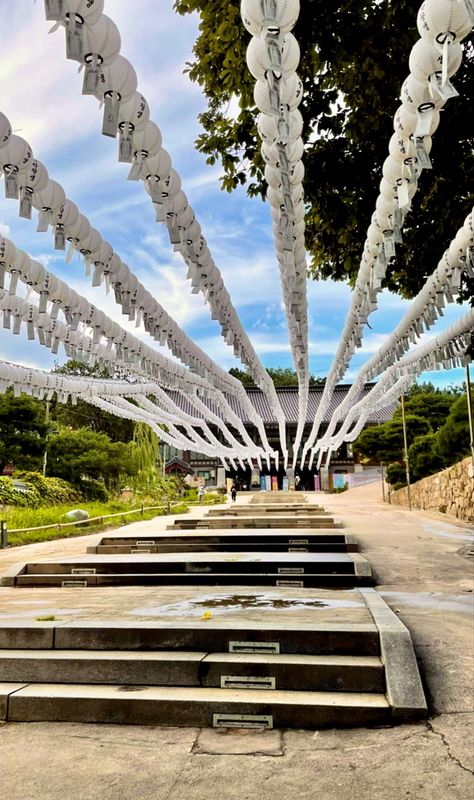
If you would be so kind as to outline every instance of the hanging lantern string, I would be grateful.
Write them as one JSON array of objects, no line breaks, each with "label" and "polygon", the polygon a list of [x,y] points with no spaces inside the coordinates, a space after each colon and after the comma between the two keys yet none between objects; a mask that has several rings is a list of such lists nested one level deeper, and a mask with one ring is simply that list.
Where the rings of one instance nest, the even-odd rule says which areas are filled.
[{"label": "hanging lantern string", "polygon": [[[139,374],[157,374],[162,382],[172,388],[181,385],[189,392],[212,390],[203,379],[199,378],[140,341],[81,296],[72,290],[62,281],[44,268],[38,261],[33,262],[22,250],[16,249],[11,241],[0,237],[0,260],[9,254],[9,265],[2,264],[3,270],[0,276],[0,308],[3,312],[3,326],[9,330],[13,316],[13,332],[19,334],[22,322],[26,323],[29,339],[35,339],[36,333],[41,344],[49,346],[54,353],[58,351],[59,342],[63,343],[69,357],[83,359],[89,362],[106,364],[112,372],[118,363],[129,371]],[[20,278],[28,288],[28,297],[33,290],[40,298],[40,307],[36,306],[15,294]],[[10,275],[10,285],[8,293],[3,289],[6,269]],[[58,318],[59,308],[64,313],[67,324],[62,323]],[[252,445],[254,455],[262,456],[265,452]],[[92,336],[84,336],[83,331],[90,329]],[[47,287],[47,303],[45,299],[45,287]]]},{"label": "hanging lantern string", "polygon": [[[265,163],[265,178],[268,184],[267,197],[272,208],[273,228],[284,305],[288,326],[290,344],[299,386],[299,402],[297,431],[293,446],[293,459],[296,459],[306,421],[309,386],[307,299],[306,282],[306,259],[304,239],[304,197],[303,184],[304,168],[301,158],[303,151],[302,129],[303,120],[298,108],[302,98],[302,85],[296,73],[299,60],[299,46],[291,31],[299,16],[299,0],[262,0],[261,4],[250,0],[242,0],[241,13],[243,24],[252,35],[247,51],[247,63],[249,70],[256,80],[254,92],[255,104],[260,111],[257,128],[262,142],[261,152]],[[285,454],[285,469],[288,460]]]},{"label": "hanging lantern string", "polygon": [[46,19],[55,21],[52,31],[63,28],[66,36],[66,57],[79,63],[83,76],[82,94],[96,96],[104,109],[102,131],[103,135],[119,138],[118,154],[120,162],[131,164],[128,180],[142,181],[155,210],[156,220],[166,226],[173,249],[181,254],[188,268],[187,276],[192,284],[192,293],[202,293],[212,312],[212,317],[219,321],[223,338],[234,349],[234,354],[248,369],[256,384],[265,395],[278,422],[282,449],[286,453],[285,418],[273,383],[260,361],[242,325],[219,270],[213,259],[195,213],[182,189],[180,176],[173,167],[170,155],[162,146],[162,136],[158,127],[150,118],[150,110],[146,99],[137,89],[138,83],[134,68],[120,53],[121,41],[118,29],[114,22],[100,10],[96,1],[79,20],[71,21],[72,15],[68,14],[66,1],[59,4],[53,0],[46,0],[45,7]]},{"label": "hanging lantern string", "polygon": [[433,168],[429,156],[433,136],[440,122],[440,110],[450,98],[459,96],[450,80],[460,67],[463,53],[461,42],[473,29],[473,19],[467,3],[457,1],[440,3],[436,0],[425,0],[418,11],[417,24],[420,38],[413,47],[409,59],[410,73],[401,88],[401,105],[394,115],[394,133],[389,144],[389,155],[383,166],[380,192],[368,231],[349,311],[338,348],[327,378],[320,405],[317,411],[309,437],[303,449],[301,465],[316,440],[320,426],[331,404],[334,388],[344,375],[356,348],[361,346],[364,328],[370,315],[377,307],[377,296],[382,290],[382,284],[388,266],[396,254],[396,246],[402,244],[402,234],[404,221],[411,207],[411,201],[419,186],[419,179],[423,169]]},{"label": "hanging lantern string", "polygon": [[[176,357],[189,366],[192,371],[208,380],[220,391],[236,395],[258,430],[267,453],[274,457],[274,451],[269,445],[265,432],[263,422],[250,402],[242,384],[211,360],[185,333],[176,322],[150,294],[112,248],[90,224],[74,203],[66,198],[63,188],[56,182],[49,178],[46,169],[33,159],[32,150],[25,140],[15,137],[20,142],[14,142],[18,152],[27,152],[35,167],[35,174],[41,173],[44,179],[40,186],[26,195],[31,201],[27,218],[31,218],[31,207],[37,208],[39,212],[38,230],[46,231],[51,224],[54,229],[55,246],[63,250],[69,240],[68,261],[76,250],[80,252],[86,264],[86,275],[90,270],[91,264],[95,265],[91,284],[98,287],[104,280],[107,293],[113,287],[115,300],[137,327],[143,322],[145,329],[157,341],[168,346]],[[6,190],[9,174],[6,170],[6,161],[13,159],[11,126],[5,116],[0,113],[0,126],[5,130],[10,131],[10,135],[2,138],[0,150],[0,165],[4,168]],[[17,190],[21,195],[23,185],[32,181],[24,170],[17,174]],[[221,402],[226,402],[225,397],[221,394]]]},{"label": "hanging lantern string", "polygon": [[[365,382],[373,379],[403,356],[416,341],[435,324],[438,318],[442,317],[445,305],[455,302],[460,292],[463,274],[474,279],[474,208],[468,215],[435,269],[407,310],[400,322],[386,340],[359,371],[348,393],[340,405],[334,411],[326,433],[329,437],[334,431],[339,420],[344,418],[361,396]],[[318,446],[311,449],[310,466]]]}]

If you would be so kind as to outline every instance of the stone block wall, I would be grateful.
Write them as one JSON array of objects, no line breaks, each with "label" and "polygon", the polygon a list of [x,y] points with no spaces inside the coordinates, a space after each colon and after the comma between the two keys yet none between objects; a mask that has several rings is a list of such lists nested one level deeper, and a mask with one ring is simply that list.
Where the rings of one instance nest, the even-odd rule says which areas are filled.
[{"label": "stone block wall", "polygon": [[[474,522],[474,480],[471,457],[465,459],[442,471],[412,484],[411,491],[412,507],[418,509],[442,512],[466,521]],[[403,488],[391,494],[391,502],[398,505],[408,507],[408,498],[407,489]]]}]

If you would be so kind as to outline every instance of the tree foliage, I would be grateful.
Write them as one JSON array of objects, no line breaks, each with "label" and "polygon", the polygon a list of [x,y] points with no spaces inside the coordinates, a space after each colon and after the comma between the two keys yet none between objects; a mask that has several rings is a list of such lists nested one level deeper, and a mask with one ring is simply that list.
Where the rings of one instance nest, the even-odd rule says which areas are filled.
[{"label": "tree foliage", "polygon": [[[409,392],[405,402],[408,445],[408,456],[411,480],[416,481],[447,467],[469,454],[469,428],[467,402],[467,393],[459,394],[457,389],[437,389],[429,384],[425,384]],[[401,411],[398,407],[392,420],[379,426],[365,429],[354,444],[354,450],[364,458],[388,463],[387,474],[388,481],[397,488],[406,484],[406,480],[403,451],[403,435]]]},{"label": "tree foliage", "polygon": [[[78,399],[77,404],[73,405],[69,400],[67,404],[54,402],[52,405],[51,416],[58,424],[76,429],[81,428],[87,428],[96,433],[105,433],[113,442],[128,441],[133,440],[134,422],[109,413],[97,407],[82,400]],[[82,377],[90,377],[107,379],[111,378],[106,368],[98,364],[91,366],[74,359],[70,359],[61,366],[56,366],[54,371],[59,374]]]},{"label": "tree foliage", "polygon": [[[408,72],[408,55],[418,36],[416,20],[420,0],[304,0],[294,32],[302,52],[298,71],[305,89],[301,109],[305,123],[305,196],[308,204],[306,242],[311,258],[311,272],[314,277],[354,280],[377,195],[382,166],[393,129],[392,118],[399,104],[400,87]],[[195,143],[211,165],[220,160],[223,167],[222,185],[228,192],[245,183],[250,196],[264,195],[263,166],[255,124],[256,114],[253,98],[254,80],[246,66],[245,51],[250,37],[241,23],[238,0],[174,0],[178,14],[199,13],[200,23],[193,61],[186,66],[191,79],[201,85],[209,105],[200,116],[202,132]],[[419,291],[426,275],[431,273],[473,204],[474,153],[471,121],[474,115],[473,38],[465,40],[465,55],[454,81],[462,97],[450,100],[442,113],[442,121],[434,137],[432,153],[433,169],[422,172],[419,189],[405,224],[404,241],[387,273],[387,286],[409,298]],[[465,292],[474,294],[474,280]],[[232,111],[238,98],[238,114]]]},{"label": "tree foliage", "polygon": [[48,447],[48,474],[68,480],[74,484],[80,485],[83,478],[102,479],[108,489],[116,490],[119,486],[122,476],[130,476],[136,472],[136,465],[133,456],[132,443],[112,442],[106,434],[94,432],[86,428],[74,430],[64,430],[50,437]]},{"label": "tree foliage", "polygon": [[48,428],[45,416],[45,404],[26,395],[16,397],[10,389],[4,394],[0,394],[0,473],[8,463],[19,469],[32,470],[41,469]]},{"label": "tree foliage", "polygon": [[[273,381],[275,386],[298,386],[298,377],[295,371],[291,367],[281,368],[275,368],[267,367],[267,371]],[[255,387],[256,385],[252,377],[248,371],[233,367],[229,369],[229,373],[240,381],[244,386]],[[309,382],[310,386],[324,386],[325,382],[325,378],[320,378],[310,375]]]},{"label": "tree foliage", "polygon": [[[402,419],[395,418],[377,427],[370,427],[363,431],[353,445],[353,450],[363,457],[386,463],[402,460],[404,447]],[[407,441],[410,446],[417,438],[432,431],[428,420],[414,414],[406,414]]]}]

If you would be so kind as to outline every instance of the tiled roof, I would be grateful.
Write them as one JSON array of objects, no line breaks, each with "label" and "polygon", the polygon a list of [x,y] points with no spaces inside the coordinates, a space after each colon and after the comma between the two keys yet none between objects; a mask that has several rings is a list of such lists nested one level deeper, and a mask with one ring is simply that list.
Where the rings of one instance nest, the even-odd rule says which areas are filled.
[{"label": "tiled roof", "polygon": [[[298,418],[298,387],[276,387],[277,394],[288,424],[297,424]],[[252,404],[265,423],[276,424],[276,420],[265,396],[259,389],[246,387],[247,394]],[[322,397],[323,387],[310,387],[307,418],[307,423],[312,423]],[[350,384],[337,386],[334,391],[330,406],[324,418],[324,422],[329,422],[334,411],[346,396],[351,386]],[[369,423],[385,422],[391,419],[397,404],[393,403],[378,411],[372,412],[368,419]],[[194,416],[200,416],[187,399],[173,390],[169,390],[168,394],[181,410]],[[233,395],[225,395],[233,411],[246,423],[249,422],[247,415]],[[367,394],[375,384],[365,384],[363,395]],[[205,401],[208,406],[214,413],[218,413],[216,408],[210,403]]]}]

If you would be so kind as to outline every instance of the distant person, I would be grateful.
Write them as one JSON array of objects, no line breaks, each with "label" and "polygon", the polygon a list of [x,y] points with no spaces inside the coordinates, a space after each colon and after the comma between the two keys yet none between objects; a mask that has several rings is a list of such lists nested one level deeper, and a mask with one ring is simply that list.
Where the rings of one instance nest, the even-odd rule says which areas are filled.
[{"label": "distant person", "polygon": [[300,483],[300,476],[296,476],[295,479],[295,490],[298,491]]},{"label": "distant person", "polygon": [[231,489],[231,498],[234,503],[236,501],[237,491],[237,487],[235,483],[233,483]]},{"label": "distant person", "polygon": [[204,498],[205,490],[203,486],[199,486],[198,489],[198,502],[201,503],[202,503]]}]

